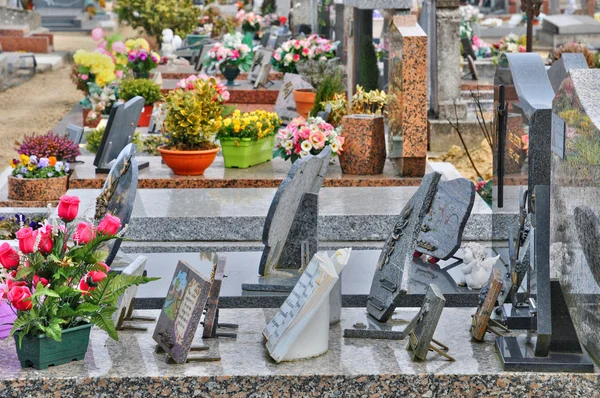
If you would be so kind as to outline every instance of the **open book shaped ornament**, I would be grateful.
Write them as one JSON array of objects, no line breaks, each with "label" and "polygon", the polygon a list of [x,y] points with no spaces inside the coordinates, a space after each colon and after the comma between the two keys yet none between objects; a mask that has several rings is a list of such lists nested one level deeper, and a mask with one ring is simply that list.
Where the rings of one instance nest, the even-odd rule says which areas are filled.
[{"label": "open book shaped ornament", "polygon": [[330,310],[329,295],[339,278],[339,274],[348,262],[351,252],[351,248],[337,250],[330,258],[325,252],[319,252],[315,254],[289,296],[262,333],[267,341],[266,346],[272,358],[277,362],[294,360],[319,356],[327,351],[329,339],[329,314]]}]

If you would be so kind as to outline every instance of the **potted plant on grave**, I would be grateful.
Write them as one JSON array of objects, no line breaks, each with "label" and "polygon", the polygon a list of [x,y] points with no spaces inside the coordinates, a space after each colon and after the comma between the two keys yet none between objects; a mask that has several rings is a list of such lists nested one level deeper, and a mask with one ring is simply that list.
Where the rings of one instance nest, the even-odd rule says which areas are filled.
[{"label": "potted plant on grave", "polygon": [[68,189],[69,162],[73,162],[80,153],[78,145],[67,138],[52,132],[41,135],[25,136],[22,143],[15,142],[17,152],[19,157],[10,161],[12,172],[8,179],[8,199],[22,201],[38,201],[49,202],[58,200]]},{"label": "potted plant on grave", "polygon": [[7,243],[0,244],[0,265],[10,273],[3,275],[0,284],[0,297],[14,308],[17,316],[11,331],[15,339],[19,360],[23,367],[33,366],[37,369],[83,359],[87,350],[91,326],[95,325],[107,332],[111,338],[118,340],[112,316],[117,309],[117,300],[129,287],[149,282],[156,278],[109,273],[110,269],[103,261],[109,252],[105,248],[107,243],[122,236],[123,232],[119,218],[108,214],[96,225],[86,221],[76,224],[72,223],[78,215],[79,198],[65,195],[61,198],[57,214],[40,228],[34,231],[29,227],[23,227],[16,233],[20,248],[14,249]]},{"label": "potted plant on grave", "polygon": [[241,33],[236,32],[233,34],[225,34],[222,41],[215,43],[208,53],[206,59],[205,66],[210,67],[214,66],[220,70],[227,80],[227,86],[235,86],[234,80],[239,74],[241,70],[245,72],[249,71],[252,64],[252,60],[253,56],[251,46],[243,42],[243,37]]},{"label": "potted plant on grave", "polygon": [[[310,59],[297,63],[298,71],[303,80],[310,84],[313,88],[303,89],[295,89],[293,92],[293,97],[296,103],[296,110],[299,115],[304,118],[308,118],[310,112],[314,108],[317,95],[317,90],[314,88],[321,88],[326,79],[331,83],[337,86],[336,79],[331,80],[333,76],[344,72],[340,71],[342,67],[333,63],[329,63],[325,60],[318,60]],[[337,91],[338,87],[332,87],[328,83],[327,90],[331,88]]]},{"label": "potted plant on grave", "polygon": [[154,103],[161,99],[161,95],[160,86],[148,79],[134,79],[130,80],[125,80],[121,82],[119,89],[119,96],[123,101],[127,101],[137,96],[144,97],[145,103],[142,113],[138,122],[138,127],[148,127],[150,122]]},{"label": "potted plant on grave", "polygon": [[166,145],[159,147],[158,149],[165,164],[177,175],[202,175],[214,160],[220,148],[214,142],[214,138],[222,125],[222,104],[225,91],[229,95],[227,91],[222,89],[223,85],[215,77],[195,78],[190,82],[186,83],[190,78],[186,79],[181,82],[184,87],[180,87],[170,92],[165,99],[167,109],[163,125],[163,132],[166,136]]},{"label": "potted plant on grave", "polygon": [[128,67],[132,70],[135,78],[149,78],[150,72],[157,67],[160,61],[160,57],[158,53],[151,51],[149,44],[146,40],[141,38],[134,40],[127,40],[126,43]]},{"label": "potted plant on grave", "polygon": [[231,116],[224,119],[223,124],[217,135],[221,145],[224,159],[225,167],[246,168],[269,161],[272,157],[275,133],[279,128],[281,121],[279,117],[276,113],[272,113],[261,110],[248,113],[243,113],[236,109]]},{"label": "potted plant on grave", "polygon": [[316,90],[314,104],[309,116],[314,117],[318,116],[318,113],[325,110],[326,102],[332,100],[336,95],[345,97],[345,88],[344,79],[345,81],[344,67],[340,65],[335,65],[325,69],[325,76]]},{"label": "potted plant on grave", "polygon": [[285,42],[278,48],[274,51],[271,63],[277,71],[285,73],[298,73],[297,65],[302,61],[311,60],[315,60],[326,61],[335,57],[335,53],[338,43],[327,39],[321,38],[317,34],[313,34],[305,38],[297,39],[292,39]]},{"label": "potted plant on grave", "polygon": [[292,122],[278,132],[275,138],[275,150],[272,157],[280,157],[286,160],[290,159],[292,163],[299,159],[311,154],[316,155],[322,151],[326,146],[330,146],[332,157],[338,155],[342,150],[344,143],[344,139],[334,127],[319,117],[306,119],[299,117],[292,120]]}]

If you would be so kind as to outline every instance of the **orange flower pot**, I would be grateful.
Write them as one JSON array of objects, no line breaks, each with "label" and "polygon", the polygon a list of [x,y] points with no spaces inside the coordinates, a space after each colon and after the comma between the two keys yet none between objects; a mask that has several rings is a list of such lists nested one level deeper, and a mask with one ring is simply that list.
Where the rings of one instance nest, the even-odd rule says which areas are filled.
[{"label": "orange flower pot", "polygon": [[138,121],[138,127],[149,127],[153,109],[154,105],[145,105],[143,108],[142,112]]},{"label": "orange flower pot", "polygon": [[301,89],[293,91],[293,97],[296,103],[296,109],[298,114],[302,117],[306,119],[308,118],[308,115],[314,106],[314,104],[316,97],[316,92],[312,89]]},{"label": "orange flower pot", "polygon": [[165,164],[172,170],[174,174],[179,175],[191,176],[192,175],[203,175],[204,171],[211,165],[220,149],[220,147],[209,150],[188,151],[170,150],[160,146],[158,149]]}]

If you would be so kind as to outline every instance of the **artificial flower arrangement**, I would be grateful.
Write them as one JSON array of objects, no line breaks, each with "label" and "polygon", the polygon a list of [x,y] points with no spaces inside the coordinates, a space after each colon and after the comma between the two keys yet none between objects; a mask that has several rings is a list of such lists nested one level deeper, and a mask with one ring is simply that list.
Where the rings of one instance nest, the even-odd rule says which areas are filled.
[{"label": "artificial flower arrangement", "polygon": [[80,103],[84,110],[89,110],[85,115],[84,124],[87,126],[93,127],[97,126],[103,115],[108,115],[112,107],[118,100],[118,89],[119,87],[117,81],[115,81],[103,87],[101,87],[94,83],[88,83],[88,94]]},{"label": "artificial flower arrangement", "polygon": [[76,51],[73,56],[74,66],[72,78],[77,85],[76,87],[87,94],[88,90],[88,83],[94,83],[101,87],[105,86],[117,79],[115,64],[109,55],[95,51],[92,52],[80,49]]},{"label": "artificial flower arrangement", "polygon": [[118,32],[110,36],[105,36],[105,31],[101,28],[94,28],[91,33],[93,39],[97,44],[95,51],[110,56],[115,65],[115,75],[117,79],[122,79],[128,69],[127,48],[122,37]]},{"label": "artificial flower arrangement", "polygon": [[335,53],[338,43],[327,39],[321,38],[317,34],[313,34],[303,39],[292,39],[285,42],[274,52],[271,62],[275,69],[281,72],[288,73],[297,73],[297,63],[303,60],[310,60],[315,59],[324,61],[335,57]]},{"label": "artificial flower arrangement", "polygon": [[267,112],[263,110],[259,110],[248,113],[235,110],[232,115],[224,119],[221,128],[217,134],[217,139],[228,139],[237,140],[242,139],[259,140],[268,136],[274,135],[279,128],[281,121],[278,115],[273,112]]},{"label": "artificial flower arrangement", "polygon": [[191,75],[188,77],[179,81],[176,86],[177,88],[181,88],[185,90],[195,90],[196,82],[198,80],[204,80],[210,83],[215,89],[217,93],[215,100],[221,104],[224,102],[228,101],[230,97],[230,93],[227,89],[226,85],[221,82],[217,77],[213,76],[209,76],[203,73],[198,74],[200,75]]},{"label": "artificial flower arrangement", "polygon": [[31,336],[44,335],[48,338],[60,341],[64,330],[87,324],[93,324],[106,331],[111,338],[118,340],[112,316],[117,309],[117,299],[131,286],[147,283],[157,278],[108,273],[111,269],[103,262],[107,255],[106,244],[110,241],[121,238],[126,228],[121,229],[121,222],[118,217],[108,214],[96,225],[87,221],[72,223],[78,215],[80,199],[76,197],[63,195],[60,200],[56,214],[36,230],[23,225],[16,234],[19,244],[19,250],[14,249],[9,243],[0,244],[0,263],[7,272],[0,279],[0,298],[9,303],[16,311],[17,316],[10,334],[18,336],[18,347]]},{"label": "artificial flower arrangement", "polygon": [[497,64],[502,54],[507,52],[510,53],[515,53],[526,52],[526,35],[520,36],[511,33],[503,38],[498,42],[493,44],[491,48],[492,56],[492,63]]},{"label": "artificial flower arrangement", "polygon": [[263,21],[263,17],[253,12],[247,12],[243,9],[240,9],[236,16],[237,21],[241,24],[242,30],[244,32],[256,33],[261,29],[261,25]]},{"label": "artificial flower arrangement", "polygon": [[474,51],[478,58],[491,58],[492,54],[492,50],[490,44],[489,44],[475,35],[474,34],[471,40],[472,40],[472,47]]},{"label": "artificial flower arrangement", "polygon": [[229,33],[224,35],[222,41],[215,43],[211,49],[208,52],[206,57],[205,66],[209,67],[214,66],[222,70],[226,67],[231,66],[236,67],[245,72],[249,71],[252,64],[252,50],[248,44],[243,43],[244,36],[239,32],[236,32],[232,34]]},{"label": "artificial flower arrangement", "polygon": [[133,71],[135,76],[141,78],[146,78],[149,76],[149,72],[157,67],[161,59],[158,53],[151,51],[149,44],[145,39],[140,38],[135,40],[127,40],[125,44],[126,45],[127,53],[128,67]]},{"label": "artificial flower arrangement", "polygon": [[286,160],[291,159],[292,163],[310,154],[315,155],[319,153],[327,146],[331,147],[332,156],[339,154],[342,150],[344,139],[332,125],[326,122],[320,117],[306,119],[299,117],[294,119],[283,129],[279,130],[275,138],[275,150],[272,157],[280,157]]}]

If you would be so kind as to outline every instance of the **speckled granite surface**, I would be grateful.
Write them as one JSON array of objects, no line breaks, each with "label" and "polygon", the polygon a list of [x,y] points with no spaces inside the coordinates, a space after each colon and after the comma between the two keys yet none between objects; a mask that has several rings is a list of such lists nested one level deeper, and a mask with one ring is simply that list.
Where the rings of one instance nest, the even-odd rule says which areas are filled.
[{"label": "speckled granite surface", "polygon": [[[386,396],[441,397],[490,396],[598,397],[599,374],[540,374],[503,372],[489,336],[483,344],[470,342],[468,327],[473,309],[445,309],[435,335],[436,339],[447,344],[457,361],[452,363],[431,352],[425,362],[411,362],[404,341],[345,339],[341,337],[343,328],[348,327],[363,309],[343,309],[341,324],[331,326],[329,351],[324,355],[314,359],[278,364],[271,360],[264,347],[261,331],[276,309],[238,309],[221,311],[222,321],[240,323],[238,338],[206,340],[202,343],[210,347],[209,353],[222,356],[220,362],[167,365],[162,354],[154,354],[153,326],[146,332],[121,331],[119,342],[111,341],[104,332],[94,328],[85,361],[72,363],[43,371],[21,370],[17,360],[13,341],[0,341],[0,397],[49,396],[75,397],[80,396],[206,396],[225,397],[318,396],[322,397],[361,396],[379,397]],[[416,309],[398,310],[396,317],[407,321],[416,313]],[[157,315],[159,311],[140,311],[140,315]],[[195,342],[201,344],[199,332]]]},{"label": "speckled granite surface", "polygon": [[[227,86],[230,96],[229,103],[252,104],[275,104],[278,95],[281,87],[282,81],[278,80],[273,81],[273,84],[266,88],[261,87],[256,89],[246,80],[239,80],[239,86]],[[165,94],[175,89],[179,79],[164,79],[161,90]]]}]

